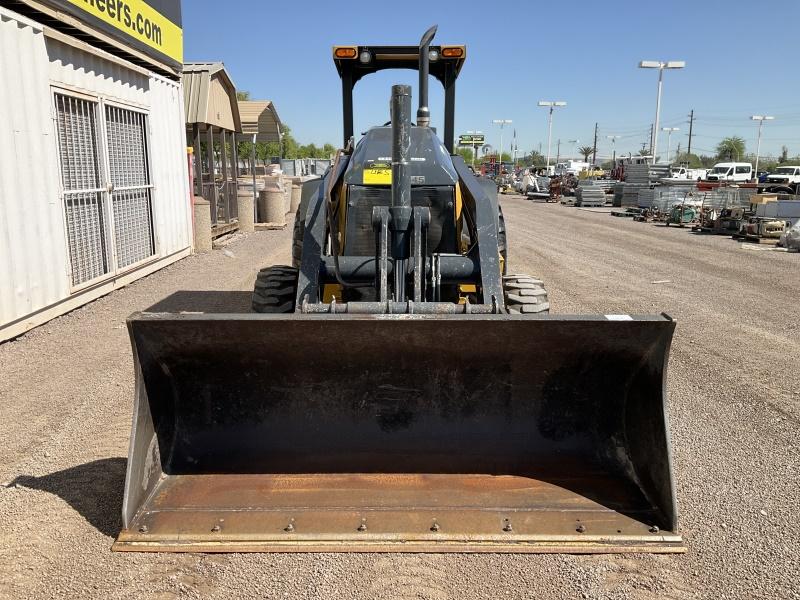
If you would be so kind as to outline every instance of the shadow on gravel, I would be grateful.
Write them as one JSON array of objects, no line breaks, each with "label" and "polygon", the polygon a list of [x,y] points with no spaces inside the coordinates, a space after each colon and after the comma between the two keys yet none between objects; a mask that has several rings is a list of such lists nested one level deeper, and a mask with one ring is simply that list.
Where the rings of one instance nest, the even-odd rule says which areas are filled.
[{"label": "shadow on gravel", "polygon": [[97,460],[39,477],[21,475],[10,484],[51,493],[63,499],[104,535],[115,538],[122,526],[121,511],[126,465],[126,459],[121,457]]},{"label": "shadow on gravel", "polygon": [[251,312],[252,291],[177,291],[176,292],[144,310],[148,312],[172,312],[233,313],[247,313]]}]

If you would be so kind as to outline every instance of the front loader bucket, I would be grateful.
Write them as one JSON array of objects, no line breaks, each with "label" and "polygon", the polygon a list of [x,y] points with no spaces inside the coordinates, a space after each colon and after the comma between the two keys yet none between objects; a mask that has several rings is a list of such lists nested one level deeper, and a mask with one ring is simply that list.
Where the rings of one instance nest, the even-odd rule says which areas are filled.
[{"label": "front loader bucket", "polygon": [[250,551],[681,552],[684,548],[676,531],[676,511],[665,406],[665,370],[674,323],[669,317],[534,317],[519,315],[257,315],[137,314],[128,321],[136,363],[136,402],[124,497],[123,528],[113,549],[131,551]]}]

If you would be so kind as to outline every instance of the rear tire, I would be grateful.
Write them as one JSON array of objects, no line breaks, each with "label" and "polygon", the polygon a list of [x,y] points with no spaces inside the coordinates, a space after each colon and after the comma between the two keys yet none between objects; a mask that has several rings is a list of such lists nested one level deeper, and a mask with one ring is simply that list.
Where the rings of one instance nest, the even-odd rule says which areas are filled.
[{"label": "rear tire", "polygon": [[506,309],[509,314],[549,314],[549,304],[547,292],[542,281],[526,275],[509,275],[503,277],[503,287]]},{"label": "rear tire", "polygon": [[293,267],[277,265],[264,268],[259,271],[255,284],[252,300],[252,308],[255,313],[294,313],[297,288],[298,270]]}]

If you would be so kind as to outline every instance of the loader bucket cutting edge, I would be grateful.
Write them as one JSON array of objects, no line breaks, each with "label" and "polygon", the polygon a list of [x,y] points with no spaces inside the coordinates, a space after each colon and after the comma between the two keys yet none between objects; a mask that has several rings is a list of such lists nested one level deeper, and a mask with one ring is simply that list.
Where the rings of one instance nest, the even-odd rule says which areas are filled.
[{"label": "loader bucket cutting edge", "polygon": [[128,320],[136,367],[136,400],[123,506],[123,528],[112,549],[123,551],[197,551],[608,552],[683,552],[677,528],[664,389],[667,359],[675,323],[667,316],[612,320],[602,317],[534,317],[510,315],[206,315],[139,313]]}]

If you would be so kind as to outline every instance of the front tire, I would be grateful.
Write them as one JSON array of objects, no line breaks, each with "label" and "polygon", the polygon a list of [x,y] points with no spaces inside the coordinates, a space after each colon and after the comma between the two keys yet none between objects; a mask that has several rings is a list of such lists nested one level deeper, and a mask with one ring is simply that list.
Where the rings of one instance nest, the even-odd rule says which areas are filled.
[{"label": "front tire", "polygon": [[503,277],[503,286],[505,305],[509,314],[548,314],[550,306],[546,289],[542,281],[526,275],[509,275]]},{"label": "front tire", "polygon": [[264,268],[259,271],[255,284],[252,299],[252,310],[257,313],[294,313],[297,290],[298,270],[293,267],[277,265]]}]

